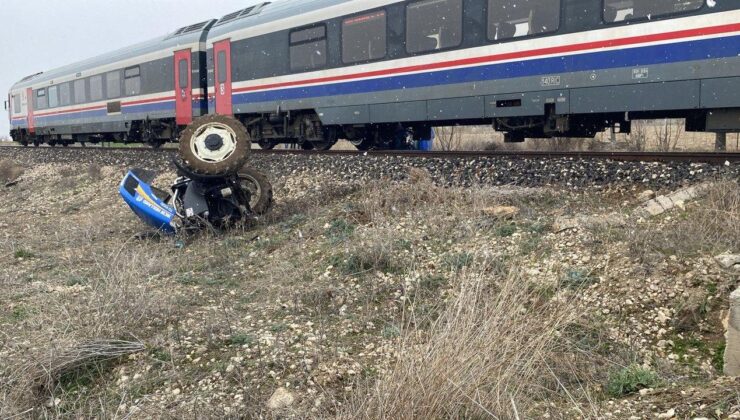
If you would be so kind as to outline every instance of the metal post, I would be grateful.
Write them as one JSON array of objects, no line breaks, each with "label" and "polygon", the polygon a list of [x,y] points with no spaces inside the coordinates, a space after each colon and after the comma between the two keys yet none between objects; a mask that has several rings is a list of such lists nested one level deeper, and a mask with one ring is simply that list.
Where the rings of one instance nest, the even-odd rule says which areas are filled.
[{"label": "metal post", "polygon": [[616,146],[617,143],[616,128],[615,126],[612,126],[610,131],[611,133],[611,142],[612,146]]},{"label": "metal post", "polygon": [[724,132],[717,132],[716,135],[715,147],[715,151],[725,151],[727,150],[726,139],[726,133]]}]

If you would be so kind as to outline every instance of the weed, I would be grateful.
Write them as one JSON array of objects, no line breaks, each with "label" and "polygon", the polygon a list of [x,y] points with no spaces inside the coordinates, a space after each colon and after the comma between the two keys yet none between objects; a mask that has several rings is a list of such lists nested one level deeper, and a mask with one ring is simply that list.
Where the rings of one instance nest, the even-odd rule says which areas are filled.
[{"label": "weed", "polygon": [[513,236],[517,231],[517,227],[514,223],[504,224],[500,225],[495,228],[494,233],[498,236],[503,238]]},{"label": "weed", "polygon": [[465,252],[453,254],[448,254],[443,257],[443,265],[448,269],[452,271],[459,271],[469,266],[473,263],[475,258],[473,254]]},{"label": "weed", "polygon": [[79,285],[83,285],[87,284],[87,280],[84,278],[76,276],[71,276],[65,283],[66,286],[70,287]]},{"label": "weed", "polygon": [[613,398],[617,398],[634,393],[647,388],[654,388],[660,385],[661,381],[656,373],[637,364],[633,364],[615,372],[610,375],[606,388],[607,394]]},{"label": "weed", "polygon": [[102,177],[102,169],[99,165],[95,164],[90,164],[87,168],[87,174],[88,178],[94,181],[100,180]]},{"label": "weed", "polygon": [[590,286],[598,281],[598,278],[594,276],[589,272],[585,270],[581,269],[569,269],[565,274],[561,280],[561,286],[571,289],[578,289]]},{"label": "weed", "polygon": [[355,226],[343,219],[335,219],[329,226],[326,230],[325,234],[329,240],[332,245],[337,245],[346,242],[353,234],[355,230]]},{"label": "weed", "polygon": [[388,324],[383,327],[381,334],[384,339],[390,339],[398,337],[402,334],[401,333],[400,329],[396,326],[391,324]]},{"label": "weed", "polygon": [[14,252],[14,257],[17,259],[27,259],[34,258],[35,254],[32,252],[28,250],[24,249],[19,249]]},{"label": "weed", "polygon": [[149,353],[152,358],[160,362],[171,362],[172,358],[171,352],[163,348],[159,347],[154,347],[149,350]]},{"label": "weed", "polygon": [[429,275],[423,277],[419,283],[419,287],[424,290],[434,293],[444,286],[444,285],[448,284],[448,280],[444,276],[438,275]]},{"label": "weed", "polygon": [[722,341],[717,343],[714,349],[711,360],[712,365],[717,372],[724,372],[724,357],[726,349],[726,342]]},{"label": "weed", "polygon": [[275,323],[277,324],[273,324],[270,328],[270,331],[274,333],[279,333],[287,331],[288,326],[283,323]]},{"label": "weed", "polygon": [[254,344],[255,340],[254,336],[246,333],[236,333],[230,337],[227,341],[227,345],[234,345],[241,346]]},{"label": "weed", "polygon": [[12,161],[8,160],[0,160],[0,182],[5,183],[12,182],[18,179],[24,173],[24,169],[16,163]]},{"label": "weed", "polygon": [[31,311],[27,308],[23,306],[16,306],[12,311],[11,316],[14,321],[21,321],[28,318],[31,314]]}]

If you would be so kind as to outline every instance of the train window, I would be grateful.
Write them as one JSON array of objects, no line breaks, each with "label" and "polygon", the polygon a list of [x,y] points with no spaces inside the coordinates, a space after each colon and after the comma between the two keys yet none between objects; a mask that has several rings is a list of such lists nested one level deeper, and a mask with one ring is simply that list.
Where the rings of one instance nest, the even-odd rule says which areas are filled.
[{"label": "train window", "polygon": [[79,79],[74,81],[73,87],[74,89],[75,104],[81,104],[86,102],[85,79]]},{"label": "train window", "polygon": [[103,99],[103,84],[102,75],[91,76],[89,84],[90,86],[90,100],[94,102],[95,101],[99,101]]},{"label": "train window", "polygon": [[66,83],[59,85],[59,102],[61,106],[67,106],[71,104],[71,90],[70,83]]},{"label": "train window", "polygon": [[385,10],[347,19],[342,22],[342,61],[347,64],[384,58],[386,56],[387,44],[387,20]]},{"label": "train window", "polygon": [[58,96],[58,88],[57,86],[53,86],[48,88],[48,107],[50,108],[54,108],[58,106],[59,105]]},{"label": "train window", "polygon": [[114,71],[106,74],[106,78],[107,96],[108,99],[113,99],[121,97],[121,75],[120,71]]},{"label": "train window", "polygon": [[40,89],[36,91],[36,109],[41,110],[48,108],[47,104],[46,89]]},{"label": "train window", "polygon": [[124,70],[124,75],[125,79],[124,83],[125,87],[125,94],[128,96],[132,96],[139,95],[141,91],[141,74],[139,65],[134,67],[131,67]]},{"label": "train window", "polygon": [[462,41],[463,12],[462,0],[425,0],[409,4],[407,7],[406,48],[409,53],[418,53],[439,50],[459,46]]},{"label": "train window", "polygon": [[327,51],[326,28],[324,24],[310,28],[291,32],[290,37],[290,63],[292,71],[305,71],[317,69],[325,67],[327,63]]},{"label": "train window", "polygon": [[492,41],[497,41],[552,32],[559,30],[560,14],[560,0],[488,0],[488,38]]},{"label": "train window", "polygon": [[648,19],[659,16],[692,11],[700,9],[704,5],[704,0],[604,0],[603,18],[605,22],[612,23],[644,19]]},{"label": "train window", "polygon": [[17,95],[13,96],[13,111],[16,115],[17,114],[21,113],[21,99],[20,95]]},{"label": "train window", "polygon": [[179,88],[187,88],[189,84],[189,71],[188,60],[183,59],[178,62],[179,68]]},{"label": "train window", "polygon": [[225,83],[227,80],[227,59],[225,51],[219,51],[217,59],[218,77],[218,83]]}]

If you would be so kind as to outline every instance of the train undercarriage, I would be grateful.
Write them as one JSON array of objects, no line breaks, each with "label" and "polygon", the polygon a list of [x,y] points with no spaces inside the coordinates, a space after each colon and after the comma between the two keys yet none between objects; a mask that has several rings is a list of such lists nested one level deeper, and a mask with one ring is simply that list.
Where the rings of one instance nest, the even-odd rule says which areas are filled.
[{"label": "train undercarriage", "polygon": [[[413,148],[417,141],[432,138],[433,127],[429,122],[340,125],[324,126],[316,112],[306,111],[302,112],[238,116],[238,120],[243,124],[252,142],[267,151],[281,145],[288,145],[305,150],[329,150],[341,139],[347,140],[359,150],[400,150]],[[496,131],[503,132],[505,142],[512,143],[523,142],[528,139],[575,138],[591,138],[607,129],[613,129],[615,133],[631,134],[633,121],[669,118],[685,120],[685,130],[691,132],[740,133],[740,108],[729,109],[690,111],[643,112],[576,115],[557,115],[550,109],[542,116],[499,118],[481,120],[435,121],[433,126],[453,126],[492,125]],[[42,145],[67,147],[72,144],[129,143],[145,144],[157,148],[168,142],[177,142],[182,132],[187,127],[178,126],[174,120],[147,120],[127,123],[127,131],[97,134],[55,134],[51,132],[43,132],[32,135],[23,129],[10,131],[13,140],[25,146],[33,145],[37,147]]]}]

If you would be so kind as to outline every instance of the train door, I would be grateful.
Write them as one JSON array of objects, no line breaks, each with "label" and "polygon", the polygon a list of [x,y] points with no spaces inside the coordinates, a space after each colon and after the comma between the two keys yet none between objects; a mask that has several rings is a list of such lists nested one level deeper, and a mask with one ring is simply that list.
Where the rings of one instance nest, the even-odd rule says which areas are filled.
[{"label": "train door", "polygon": [[231,50],[230,40],[225,40],[214,44],[214,56],[215,70],[214,75],[215,81],[216,113],[222,115],[233,115],[232,93]]},{"label": "train door", "polygon": [[33,91],[30,87],[26,90],[26,94],[27,114],[27,121],[28,129],[30,134],[35,134],[35,128],[33,112],[34,110],[34,102]]},{"label": "train door", "polygon": [[193,119],[192,86],[192,63],[191,50],[175,51],[175,92],[176,114],[176,121],[178,125],[187,125],[191,123]]}]

